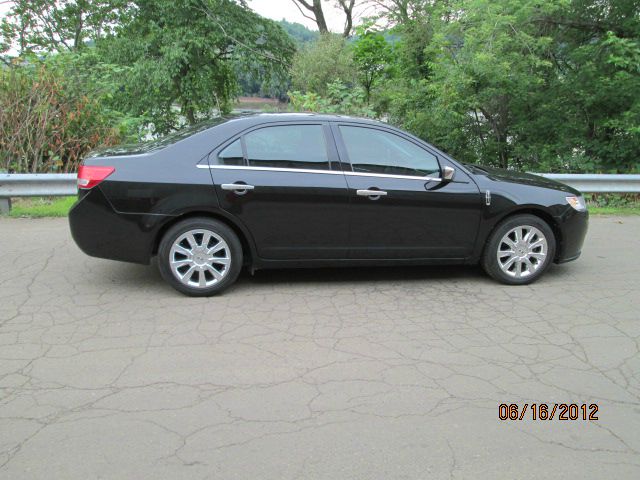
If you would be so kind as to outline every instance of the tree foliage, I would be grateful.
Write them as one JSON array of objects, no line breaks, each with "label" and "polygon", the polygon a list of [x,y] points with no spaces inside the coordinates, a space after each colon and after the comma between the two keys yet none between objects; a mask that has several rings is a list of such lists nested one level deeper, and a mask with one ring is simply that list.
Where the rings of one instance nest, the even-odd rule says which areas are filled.
[{"label": "tree foliage", "polygon": [[524,169],[567,171],[634,171],[638,170],[640,65],[638,58],[638,7],[635,1],[475,0],[434,3],[412,21],[401,26],[401,40],[396,50],[411,53],[416,62],[409,62],[401,55],[396,57],[398,76],[389,82],[378,100],[380,108],[387,109],[395,122],[432,141],[462,160]]},{"label": "tree foliage", "polygon": [[371,95],[371,91],[375,84],[383,74],[389,63],[392,51],[384,36],[374,28],[373,22],[365,22],[364,24],[356,28],[356,39],[353,45],[353,57],[358,73],[358,79],[365,92],[367,103]]},{"label": "tree foliage", "polygon": [[157,132],[164,133],[179,126],[181,116],[192,124],[215,111],[228,112],[237,92],[237,70],[250,72],[268,82],[285,77],[294,51],[293,42],[276,22],[262,18],[241,4],[230,0],[137,0],[135,4],[135,14],[111,36],[100,42],[97,47],[109,62],[133,66],[125,86],[130,110],[133,114],[150,116]]},{"label": "tree foliage", "polygon": [[[150,124],[158,135],[205,117],[228,111],[239,91],[284,98],[290,89],[291,108],[373,116],[388,120],[439,146],[463,162],[478,162],[511,168],[546,171],[640,172],[640,4],[635,0],[294,0],[305,14],[318,21],[325,34],[312,33],[283,21],[284,28],[250,11],[245,0],[18,0],[0,24],[1,100],[2,143],[0,153],[4,168],[38,170],[45,168],[68,169],[89,146],[139,137]],[[345,12],[344,35],[328,34],[321,9],[330,2]],[[372,15],[351,38],[355,9]],[[18,51],[18,59],[7,53]]]},{"label": "tree foliage", "polygon": [[321,35],[318,40],[299,49],[294,58],[291,70],[291,76],[293,89],[304,92],[312,92],[325,97],[328,93],[328,85],[336,81],[349,85],[354,85],[357,81],[357,69],[353,59],[353,54],[350,46],[346,40],[338,35],[332,34]]}]

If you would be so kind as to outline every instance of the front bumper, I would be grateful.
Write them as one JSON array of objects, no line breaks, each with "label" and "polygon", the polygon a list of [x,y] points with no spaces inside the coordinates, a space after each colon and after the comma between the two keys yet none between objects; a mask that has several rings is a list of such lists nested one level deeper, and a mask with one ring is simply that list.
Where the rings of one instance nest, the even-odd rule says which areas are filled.
[{"label": "front bumper", "polygon": [[569,209],[558,221],[560,232],[560,243],[557,249],[555,263],[565,263],[577,259],[581,254],[588,227],[589,215],[587,211],[583,212],[579,212],[570,207]]}]

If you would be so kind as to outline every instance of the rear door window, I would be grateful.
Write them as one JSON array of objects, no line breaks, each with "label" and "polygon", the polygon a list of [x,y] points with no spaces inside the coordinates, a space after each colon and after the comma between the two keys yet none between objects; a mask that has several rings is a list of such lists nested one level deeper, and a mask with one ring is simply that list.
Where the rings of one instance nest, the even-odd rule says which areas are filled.
[{"label": "rear door window", "polygon": [[244,161],[241,141],[242,140],[238,139],[232,143],[218,153],[217,158],[217,165],[231,165],[233,166],[244,165]]}]

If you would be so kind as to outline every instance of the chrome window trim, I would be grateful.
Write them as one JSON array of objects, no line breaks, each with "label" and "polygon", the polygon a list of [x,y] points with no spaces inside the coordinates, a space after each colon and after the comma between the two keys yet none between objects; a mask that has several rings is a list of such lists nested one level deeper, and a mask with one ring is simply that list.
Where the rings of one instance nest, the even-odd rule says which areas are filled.
[{"label": "chrome window trim", "polygon": [[328,170],[304,169],[287,168],[275,167],[239,166],[227,165],[205,165],[199,164],[196,168],[213,169],[238,170],[269,171],[279,172],[302,173],[321,174],[357,176],[415,180],[441,182],[442,178],[425,176],[424,177],[404,175],[383,174],[375,173]]},{"label": "chrome window trim", "polygon": [[441,178],[425,176],[422,177],[418,176],[401,175],[387,174],[370,173],[364,172],[347,172],[342,172],[346,175],[353,176],[378,177],[383,178],[406,179],[426,181],[433,181],[440,182]]}]

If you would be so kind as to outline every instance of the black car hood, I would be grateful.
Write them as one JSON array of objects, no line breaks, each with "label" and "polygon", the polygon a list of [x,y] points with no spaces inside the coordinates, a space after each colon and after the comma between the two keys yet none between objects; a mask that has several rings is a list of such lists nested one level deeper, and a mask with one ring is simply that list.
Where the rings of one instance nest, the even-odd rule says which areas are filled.
[{"label": "black car hood", "polygon": [[468,164],[467,167],[471,169],[473,173],[487,176],[490,179],[497,182],[503,182],[514,183],[533,186],[558,190],[574,194],[581,194],[577,190],[565,184],[538,175],[504,169]]}]

